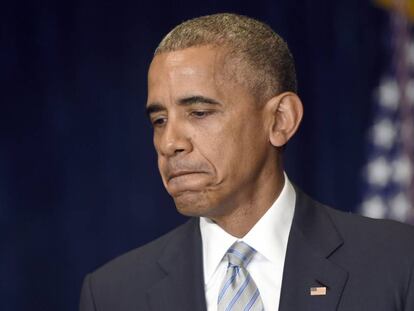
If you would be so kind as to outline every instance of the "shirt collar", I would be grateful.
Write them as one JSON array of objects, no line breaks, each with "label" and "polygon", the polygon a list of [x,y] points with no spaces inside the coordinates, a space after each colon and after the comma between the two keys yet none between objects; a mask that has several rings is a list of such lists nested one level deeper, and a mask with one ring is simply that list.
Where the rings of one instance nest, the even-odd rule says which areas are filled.
[{"label": "shirt collar", "polygon": [[247,243],[268,260],[277,264],[283,264],[284,257],[286,252],[288,238],[293,218],[296,195],[294,188],[285,174],[285,182],[282,190],[278,197],[269,209],[247,234],[243,238],[239,239],[231,235],[225,231],[213,221],[204,217],[200,217],[200,228],[203,246],[203,255],[204,277],[206,285],[211,278],[229,247],[235,242],[239,240]]}]

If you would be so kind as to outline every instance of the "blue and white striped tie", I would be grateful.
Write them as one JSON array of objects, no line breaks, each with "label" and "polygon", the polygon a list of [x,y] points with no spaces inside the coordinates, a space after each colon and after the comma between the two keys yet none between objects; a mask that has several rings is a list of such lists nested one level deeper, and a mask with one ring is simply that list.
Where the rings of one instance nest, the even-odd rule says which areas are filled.
[{"label": "blue and white striped tie", "polygon": [[255,283],[246,269],[247,266],[256,252],[254,249],[244,242],[235,242],[228,250],[225,256],[228,261],[228,266],[226,275],[219,292],[218,301],[218,311],[263,311],[264,309],[262,300],[261,300],[259,291]]}]

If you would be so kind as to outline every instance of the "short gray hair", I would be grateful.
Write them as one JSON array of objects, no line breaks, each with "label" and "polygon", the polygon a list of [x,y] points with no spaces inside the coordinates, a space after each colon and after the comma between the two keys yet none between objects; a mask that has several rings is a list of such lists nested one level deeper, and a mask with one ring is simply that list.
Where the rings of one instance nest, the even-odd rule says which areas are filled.
[{"label": "short gray hair", "polygon": [[242,77],[240,82],[246,84],[261,97],[267,99],[286,91],[297,92],[297,84],[294,60],[285,41],[266,24],[255,19],[240,15],[228,13],[217,14],[204,16],[188,20],[178,25],[165,36],[155,51],[155,55],[167,52],[182,50],[186,48],[208,45],[223,46],[228,49],[230,59],[237,62],[236,67],[244,69],[237,74]]}]

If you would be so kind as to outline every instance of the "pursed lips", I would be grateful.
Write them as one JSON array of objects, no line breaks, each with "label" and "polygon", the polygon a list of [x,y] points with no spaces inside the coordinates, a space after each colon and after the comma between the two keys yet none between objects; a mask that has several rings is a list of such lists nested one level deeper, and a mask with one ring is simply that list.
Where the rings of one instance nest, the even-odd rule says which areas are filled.
[{"label": "pursed lips", "polygon": [[169,181],[177,177],[183,176],[186,175],[197,174],[201,174],[205,172],[197,171],[177,171],[172,173],[171,173],[168,178],[168,182]]}]

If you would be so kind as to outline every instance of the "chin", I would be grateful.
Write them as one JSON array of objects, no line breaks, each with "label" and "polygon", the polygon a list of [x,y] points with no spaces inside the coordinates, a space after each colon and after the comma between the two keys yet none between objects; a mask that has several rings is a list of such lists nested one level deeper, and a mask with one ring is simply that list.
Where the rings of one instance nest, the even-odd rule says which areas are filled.
[{"label": "chin", "polygon": [[205,193],[192,191],[188,191],[178,195],[174,197],[174,201],[178,212],[186,216],[195,217],[207,217],[211,212],[212,207],[211,204],[207,198]]}]

